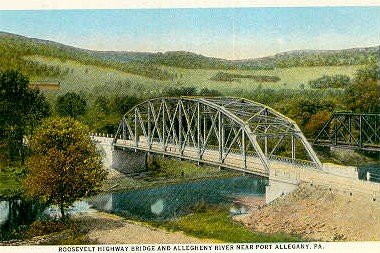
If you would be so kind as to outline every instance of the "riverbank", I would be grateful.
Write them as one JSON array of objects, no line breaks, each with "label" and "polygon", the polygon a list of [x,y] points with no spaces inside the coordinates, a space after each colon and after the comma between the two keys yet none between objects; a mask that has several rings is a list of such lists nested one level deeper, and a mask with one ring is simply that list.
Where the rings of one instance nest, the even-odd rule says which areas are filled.
[{"label": "riverbank", "polygon": [[278,199],[260,209],[254,210],[248,215],[240,217],[236,217],[235,220],[243,223],[247,227],[254,231],[266,233],[275,233],[280,231],[285,233],[296,234],[307,240],[328,241],[376,241],[380,240],[380,207],[379,200],[374,201],[370,198],[364,199],[360,196],[345,194],[325,188],[305,184],[293,193]]},{"label": "riverbank", "polygon": [[73,244],[134,244],[143,243],[147,244],[152,243],[211,243],[218,242],[217,240],[196,238],[177,231],[175,232],[157,228],[146,223],[129,220],[119,216],[92,209],[86,212],[78,213],[71,217],[70,222],[60,231],[55,232],[40,236],[35,236],[31,238],[23,240],[14,240],[6,242],[0,242],[0,246],[39,245],[50,245]]},{"label": "riverbank", "polygon": [[[92,209],[82,213],[78,213],[72,216],[70,222],[58,231],[40,236],[34,236],[28,239],[0,242],[0,246],[39,245],[108,244],[127,244],[186,243],[190,244],[203,243],[248,242],[246,243],[259,242],[271,242],[300,241],[300,238],[280,233],[267,234],[254,232],[246,228],[240,222],[234,222],[228,214],[228,210],[217,208],[209,208],[204,211],[190,214],[180,218],[163,222],[143,222],[124,218],[113,214],[102,212]],[[39,232],[34,225],[34,233]]]},{"label": "riverbank", "polygon": [[179,161],[172,158],[164,158],[156,157],[155,160],[156,164],[156,168],[147,170],[145,172],[127,175],[113,169],[109,169],[109,174],[107,179],[103,183],[102,192],[116,192],[124,190],[130,190],[151,188],[163,185],[169,185],[184,182],[188,182],[214,178],[227,178],[239,176],[242,174],[236,171],[220,169],[216,167],[206,166],[197,166],[195,163],[187,161]]}]

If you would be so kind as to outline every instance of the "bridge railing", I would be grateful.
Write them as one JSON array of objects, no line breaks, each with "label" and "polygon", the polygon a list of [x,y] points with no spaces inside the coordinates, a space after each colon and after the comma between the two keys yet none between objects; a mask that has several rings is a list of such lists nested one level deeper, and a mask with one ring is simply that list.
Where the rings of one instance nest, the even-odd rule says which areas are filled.
[{"label": "bridge railing", "polygon": [[[298,159],[293,159],[289,157],[285,157],[274,155],[269,156],[269,161],[275,161],[284,162],[290,164],[291,166],[304,168],[307,167],[317,168],[316,164],[311,161]],[[237,160],[241,161],[241,158],[230,156],[234,155],[238,156],[242,154],[241,150],[232,148],[227,152],[231,155],[225,157],[229,160]],[[174,144],[170,144],[166,149],[167,152],[172,153],[179,153],[179,147],[178,149],[174,147],[173,148]],[[145,137],[140,137],[137,146],[141,145],[146,146],[148,143]],[[250,151],[246,151],[247,158],[251,157],[254,158],[258,158],[257,154],[253,151],[248,150]],[[219,151],[219,147],[214,145],[207,145],[207,151]],[[152,138],[152,145],[157,146],[155,145],[160,145],[160,138]],[[133,148],[134,144],[133,140],[124,140],[124,142],[129,144]],[[192,142],[187,142],[187,148],[196,148]],[[123,140],[119,140],[119,144],[123,142]]]},{"label": "bridge railing", "polygon": [[310,167],[317,168],[316,164],[311,161],[298,159],[292,159],[287,157],[283,157],[275,155],[271,155],[269,158],[270,162],[272,160],[276,161],[285,162],[297,167]]},{"label": "bridge railing", "polygon": [[110,138],[114,138],[114,135],[113,134],[103,133],[90,133],[90,136],[95,137],[101,137]]},{"label": "bridge railing", "polygon": [[272,168],[270,171],[270,178],[273,179],[273,178],[282,179],[282,181],[288,181],[296,183],[296,182],[300,182],[300,172],[296,170],[287,171],[282,169],[280,169]]}]

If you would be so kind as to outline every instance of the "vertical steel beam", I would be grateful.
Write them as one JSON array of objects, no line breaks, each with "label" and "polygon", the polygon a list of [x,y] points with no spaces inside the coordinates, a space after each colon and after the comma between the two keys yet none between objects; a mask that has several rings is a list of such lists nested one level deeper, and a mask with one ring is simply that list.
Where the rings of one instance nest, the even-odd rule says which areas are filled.
[{"label": "vertical steel beam", "polygon": [[359,115],[359,147],[362,148],[362,143],[363,145],[362,140],[362,132],[363,134],[362,130],[363,132],[362,125],[362,115]]},{"label": "vertical steel beam", "polygon": [[165,99],[162,99],[162,142],[163,150],[166,151],[166,147],[165,142],[166,144],[165,136],[166,138],[165,131],[165,124],[166,126],[165,117]]},{"label": "vertical steel beam", "polygon": [[206,132],[207,134],[206,127],[206,115],[207,115],[209,114],[205,114],[206,109],[204,105],[203,106],[203,115],[204,113],[203,120],[203,146],[205,149],[206,141]]},{"label": "vertical steel beam", "polygon": [[266,134],[267,134],[268,128],[268,117],[267,119],[268,115],[268,109],[266,108],[264,112],[266,125],[265,127],[264,146],[264,153],[266,158],[268,155],[268,138]]},{"label": "vertical steel beam", "polygon": [[178,120],[179,124],[178,127],[179,131],[179,135],[178,146],[180,154],[182,155],[182,101],[180,98],[178,101]]},{"label": "vertical steel beam", "polygon": [[135,108],[134,115],[135,113],[134,118],[134,125],[135,123],[134,127],[134,131],[135,139],[134,142],[135,140],[135,146],[138,146],[138,140],[137,125],[137,119],[138,121],[137,116],[137,108]]},{"label": "vertical steel beam", "polygon": [[349,144],[352,145],[352,117],[350,114],[348,117],[348,121],[349,127],[348,125],[349,129]]},{"label": "vertical steel beam", "polygon": [[242,147],[242,156],[244,169],[247,169],[247,162],[245,141],[245,133],[244,128],[241,128],[242,134],[242,143],[241,141],[242,145],[241,143]]},{"label": "vertical steel beam", "polygon": [[218,136],[219,150],[219,162],[222,163],[223,155],[223,150],[222,133],[222,115],[220,111],[218,109],[218,134],[217,138]]},{"label": "vertical steel beam", "polygon": [[294,134],[292,134],[291,137],[291,159],[293,164],[295,161],[295,152],[296,150],[295,151],[296,146],[295,148],[295,143]]},{"label": "vertical steel beam", "polygon": [[151,121],[150,114],[150,105],[148,102],[147,115],[147,119],[148,123],[147,121],[148,127],[148,136],[147,140],[148,144],[148,147],[151,148],[151,142],[152,144],[151,137],[151,124],[150,119]]},{"label": "vertical steel beam", "polygon": [[201,129],[200,120],[201,122],[200,115],[200,104],[198,100],[197,103],[197,143],[198,155],[198,159],[201,159]]},{"label": "vertical steel beam", "polygon": [[122,139],[125,140],[126,138],[126,129],[125,122],[125,118],[124,116],[121,123],[122,125]]},{"label": "vertical steel beam", "polygon": [[337,133],[338,131],[337,124],[334,124],[334,146],[337,146]]}]

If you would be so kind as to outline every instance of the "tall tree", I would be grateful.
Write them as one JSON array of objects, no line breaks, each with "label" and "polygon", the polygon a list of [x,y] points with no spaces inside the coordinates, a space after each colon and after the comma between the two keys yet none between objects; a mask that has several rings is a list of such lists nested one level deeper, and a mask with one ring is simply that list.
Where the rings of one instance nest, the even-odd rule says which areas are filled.
[{"label": "tall tree", "polygon": [[69,206],[76,200],[94,194],[100,190],[101,183],[105,178],[107,173],[103,168],[101,162],[101,158],[95,146],[90,140],[88,127],[70,117],[64,118],[50,118],[44,121],[36,134],[31,138],[30,145],[33,154],[27,159],[27,175],[24,181],[25,190],[28,195],[34,197],[38,197],[43,201],[49,204],[55,204],[59,206],[61,212],[62,218],[65,218],[65,208]]},{"label": "tall tree", "polygon": [[353,111],[358,112],[370,113],[371,112],[380,112],[380,93],[379,72],[378,67],[375,65],[369,67],[358,70],[356,74],[354,82],[345,90],[345,103],[347,108]]},{"label": "tall tree", "polygon": [[46,101],[45,97],[37,90],[32,90],[28,88],[29,81],[27,77],[16,71],[11,70],[0,73],[0,139],[3,145],[5,145],[10,160],[15,160],[21,157],[22,161],[24,156],[23,147],[23,136],[30,134],[41,119],[49,115],[50,111],[49,105]]},{"label": "tall tree", "polygon": [[86,112],[87,108],[87,103],[85,99],[80,95],[74,92],[69,92],[62,96],[58,96],[56,103],[56,110],[59,116],[69,116],[73,118],[77,118],[78,116],[82,115]]}]

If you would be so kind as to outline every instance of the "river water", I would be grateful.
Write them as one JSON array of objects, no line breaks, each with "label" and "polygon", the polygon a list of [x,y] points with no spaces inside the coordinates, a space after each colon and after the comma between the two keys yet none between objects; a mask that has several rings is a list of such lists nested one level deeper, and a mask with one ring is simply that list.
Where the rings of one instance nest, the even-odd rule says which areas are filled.
[{"label": "river water", "polygon": [[242,176],[231,178],[213,179],[169,185],[155,188],[122,192],[100,195],[95,198],[90,199],[88,202],[98,209],[111,212],[117,213],[124,216],[148,220],[161,220],[181,216],[204,206],[211,205],[223,205],[231,207],[231,211],[237,213],[243,213],[247,207],[238,200],[243,197],[254,197],[264,199],[265,192],[266,180],[256,177]]},{"label": "river water", "polygon": [[[228,207],[230,213],[235,214],[245,213],[249,207],[242,199],[265,201],[265,187],[268,183],[266,179],[252,176],[238,176],[240,177],[205,179],[196,181],[172,184],[159,186],[147,189],[139,189],[102,194],[75,203],[73,207],[69,209],[69,213],[84,212],[92,208],[104,211],[115,213],[122,216],[144,220],[158,221],[165,220],[181,216],[205,207],[215,205],[222,205]],[[0,240],[10,239],[13,231],[17,230],[21,226],[28,225],[36,219],[51,216],[59,216],[58,208],[52,207],[47,208],[36,203],[24,202],[17,200],[12,201],[0,201]],[[370,164],[359,167],[359,178],[366,180],[366,175],[369,171],[372,176],[369,180],[380,182],[380,164]]]},{"label": "river water", "polygon": [[369,180],[375,182],[380,182],[380,163],[370,163],[372,164],[363,165],[358,167],[359,175],[358,175],[360,179],[365,180],[367,180],[367,171],[369,174]]},{"label": "river water", "polygon": [[[100,210],[115,213],[127,217],[145,220],[165,220],[184,215],[201,208],[214,205],[223,205],[229,208],[231,213],[235,214],[244,213],[248,208],[246,204],[242,203],[241,199],[248,198],[258,199],[264,200],[265,193],[266,179],[250,176],[238,176],[240,177],[209,179],[159,186],[148,189],[142,189],[123,191],[105,194],[104,193],[76,203],[69,211],[71,213],[87,211],[91,207]],[[29,210],[28,215],[24,214],[25,207],[21,201],[8,202],[0,201],[0,239],[6,239],[5,235],[19,226],[30,224],[34,219],[59,215],[57,208],[51,207],[42,209],[35,205],[33,207],[29,205]]]}]

